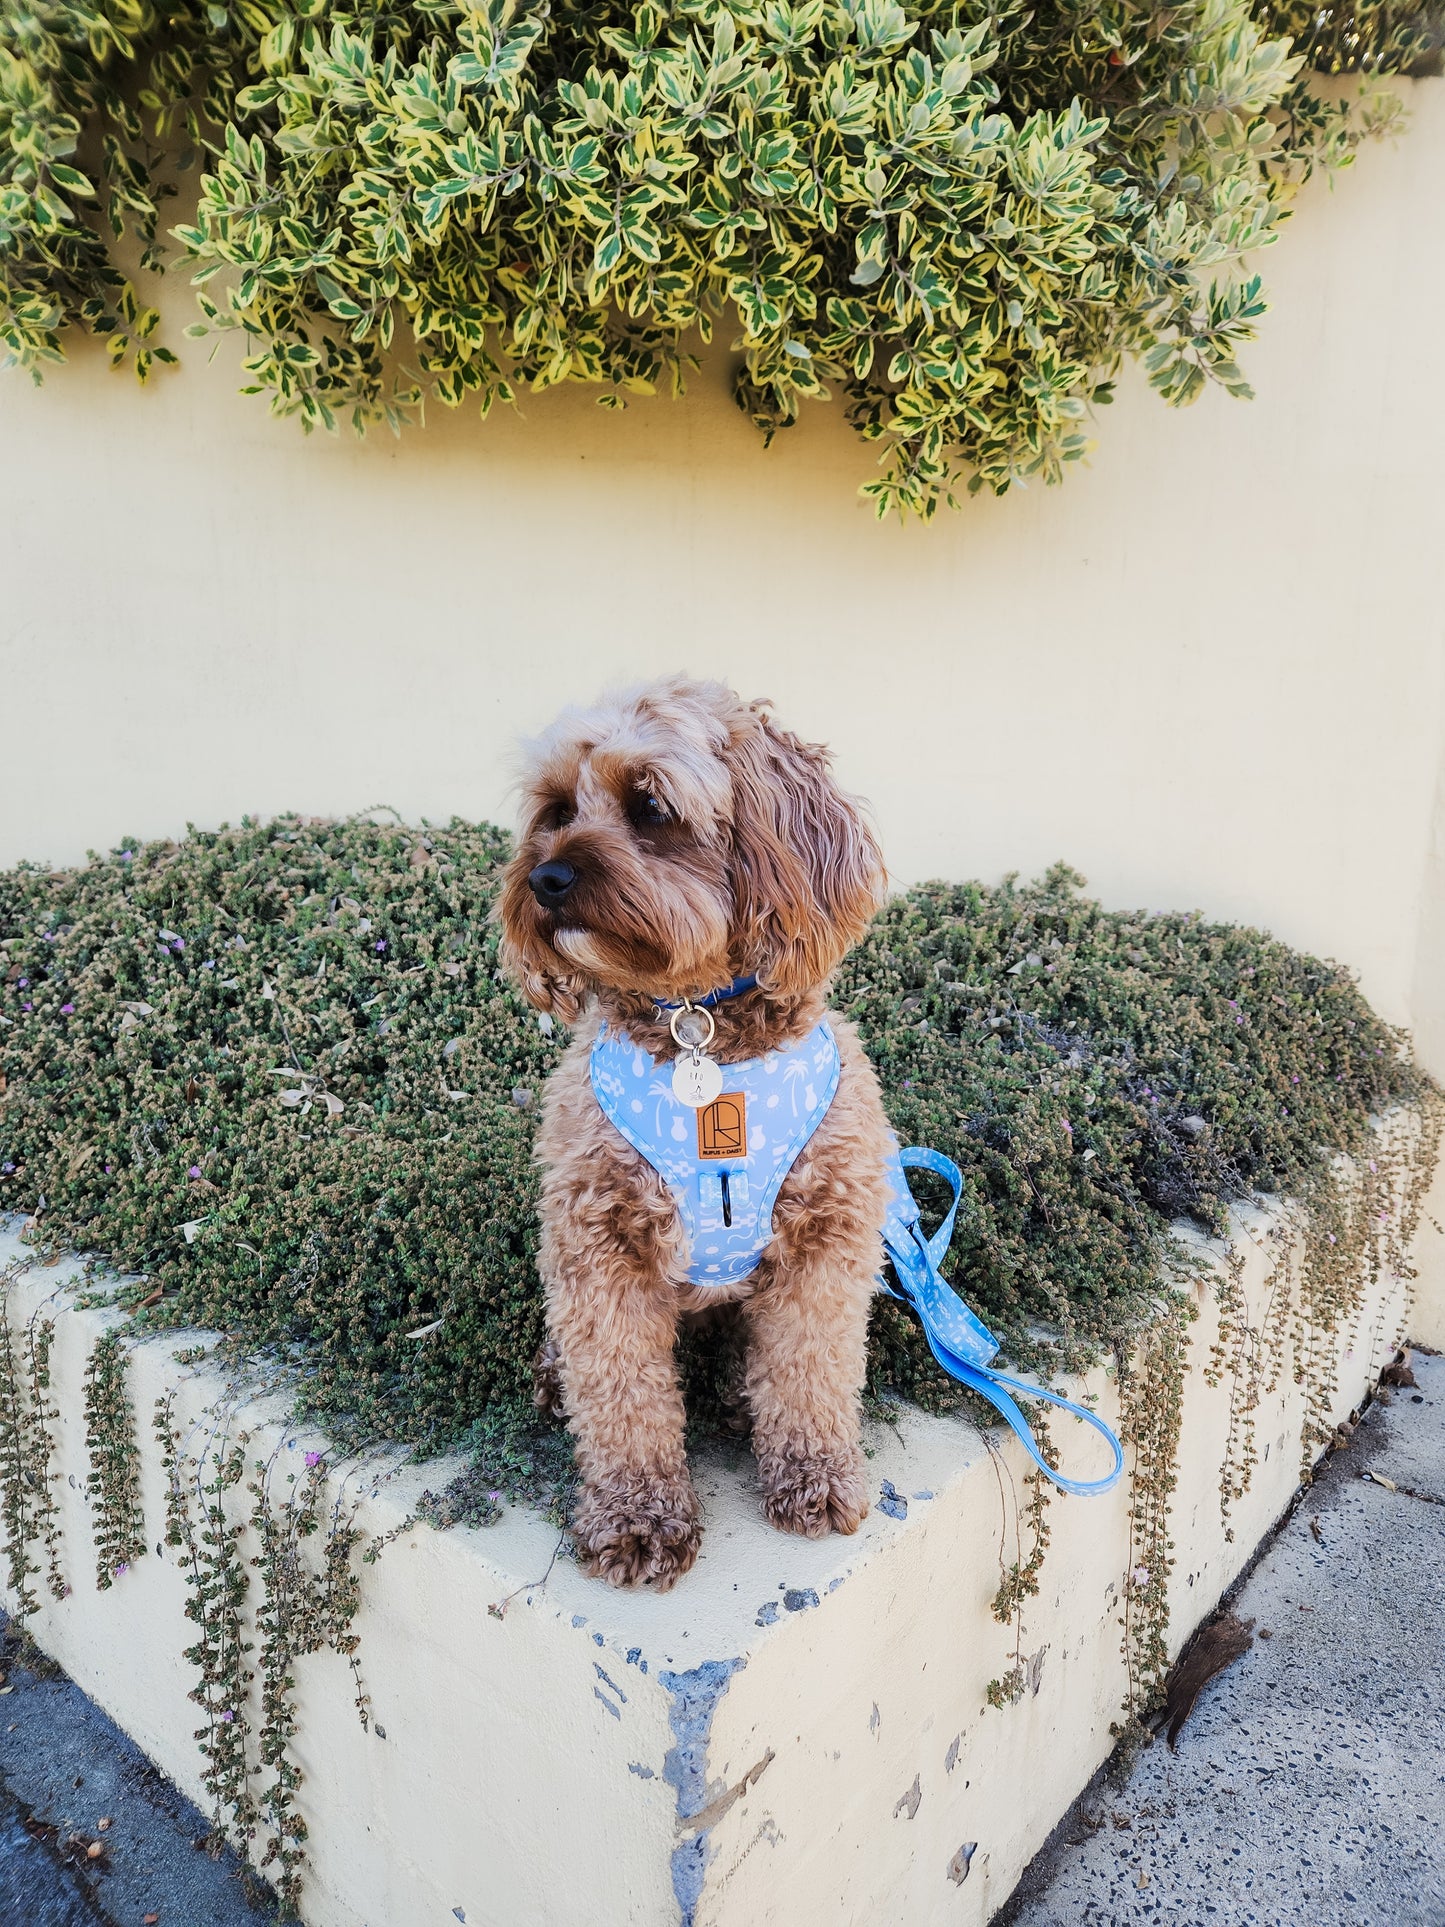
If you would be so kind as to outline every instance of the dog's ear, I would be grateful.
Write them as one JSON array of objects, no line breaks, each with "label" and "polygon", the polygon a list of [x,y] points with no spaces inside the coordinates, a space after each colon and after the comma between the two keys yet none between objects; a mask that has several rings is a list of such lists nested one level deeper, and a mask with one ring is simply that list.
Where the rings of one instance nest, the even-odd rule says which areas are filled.
[{"label": "dog's ear", "polygon": [[558,970],[554,956],[539,957],[531,941],[535,912],[526,878],[528,865],[520,856],[509,863],[493,913],[503,932],[499,952],[502,969],[519,987],[532,1006],[569,1024],[576,1019],[587,991],[583,978]]},{"label": "dog's ear", "polygon": [[763,711],[756,711],[751,725],[736,737],[728,753],[733,792],[733,861],[740,960],[769,988],[785,995],[798,995],[823,981],[865,930],[883,896],[885,876],[880,850],[860,807],[833,781],[825,751],[777,728]]}]

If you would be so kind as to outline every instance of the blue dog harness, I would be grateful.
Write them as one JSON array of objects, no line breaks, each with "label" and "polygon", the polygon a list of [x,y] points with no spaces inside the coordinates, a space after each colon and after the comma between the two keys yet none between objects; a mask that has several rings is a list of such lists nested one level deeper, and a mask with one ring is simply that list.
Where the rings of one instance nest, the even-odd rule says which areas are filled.
[{"label": "blue dog harness", "polygon": [[[710,1106],[695,1111],[675,1097],[668,1069],[622,1033],[602,1028],[591,1050],[590,1075],[597,1101],[610,1122],[660,1175],[675,1202],[689,1245],[689,1282],[703,1288],[737,1284],[752,1273],[773,1235],[772,1210],[787,1173],[822,1121],[837,1089],[840,1063],[836,1041],[826,1019],[798,1044],[723,1068],[727,1089]],[[1036,1467],[1067,1493],[1096,1494],[1112,1489],[1122,1471],[1123,1453],[1116,1435],[1098,1416],[1061,1395],[990,1369],[999,1343],[940,1274],[964,1185],[958,1164],[935,1150],[898,1147],[895,1139],[887,1168],[891,1191],[881,1238],[895,1283],[879,1278],[880,1288],[915,1310],[937,1363],[993,1405],[1017,1435]],[[1114,1463],[1105,1477],[1089,1482],[1067,1478],[1046,1464],[1014,1394],[1055,1405],[1088,1423],[1110,1443]],[[923,1168],[949,1180],[954,1196],[945,1219],[928,1239],[905,1174],[908,1168]]]}]

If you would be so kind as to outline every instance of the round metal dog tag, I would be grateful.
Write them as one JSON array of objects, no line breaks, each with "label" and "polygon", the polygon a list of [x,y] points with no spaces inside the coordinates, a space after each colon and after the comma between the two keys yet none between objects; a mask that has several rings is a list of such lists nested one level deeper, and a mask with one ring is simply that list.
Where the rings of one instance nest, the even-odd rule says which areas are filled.
[{"label": "round metal dog tag", "polygon": [[721,1066],[712,1059],[696,1054],[678,1058],[674,1066],[672,1085],[674,1094],[681,1103],[695,1109],[702,1109],[711,1104],[722,1092],[723,1074]]}]

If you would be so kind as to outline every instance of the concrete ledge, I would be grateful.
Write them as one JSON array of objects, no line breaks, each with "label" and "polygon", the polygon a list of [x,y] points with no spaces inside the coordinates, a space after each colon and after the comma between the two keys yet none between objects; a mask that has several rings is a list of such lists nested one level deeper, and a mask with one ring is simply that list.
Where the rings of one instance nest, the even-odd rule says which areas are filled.
[{"label": "concrete ledge", "polygon": [[[310,1927],[576,1927],[764,1927],[768,1923],[987,1922],[1059,1817],[1108,1753],[1125,1688],[1119,1616],[1131,1560],[1127,1486],[1104,1500],[1054,1499],[1041,1595],[1025,1609],[1026,1695],[1001,1711],[985,1707],[986,1685],[1011,1665],[1011,1637],[989,1608],[1015,1544],[1023,1454],[961,1422],[905,1411],[870,1437],[875,1507],[856,1539],[803,1543],[772,1532],[759,1516],[749,1463],[709,1459],[698,1470],[708,1527],[700,1565],[669,1597],[615,1593],[577,1572],[545,1518],[514,1507],[489,1531],[408,1526],[362,1574],[362,1604],[353,1624],[373,1719],[362,1730],[347,1660],[328,1650],[297,1661],[299,1807],[309,1827],[303,1909]],[[172,1391],[180,1430],[208,1436],[224,1412],[253,1459],[317,1444],[287,1433],[275,1399],[249,1402],[213,1367],[176,1361],[195,1337],[148,1341],[130,1353],[129,1384],[141,1435],[148,1552],[105,1593],[95,1590],[81,1385],[91,1346],[117,1314],[73,1308],[79,1264],[22,1268],[7,1291],[12,1328],[46,1305],[55,1313],[54,1395],[67,1599],[43,1602],[31,1625],[37,1639],[178,1784],[203,1804],[183,1574],[163,1539],[166,1479],[149,1422],[155,1400]],[[1218,1491],[1229,1421],[1229,1387],[1205,1382],[1217,1306],[1206,1281],[1191,1344],[1173,1519],[1172,1648],[1206,1616],[1297,1488],[1304,1400],[1290,1361],[1254,1411],[1259,1463],[1226,1538]],[[1377,1377],[1405,1323],[1406,1284],[1381,1274],[1336,1344],[1341,1415]],[[424,1487],[438,1488],[456,1467],[384,1461],[338,1469],[367,1535],[397,1532]],[[1282,1214],[1249,1209],[1236,1217],[1243,1291],[1257,1324],[1287,1235]],[[1105,1416],[1117,1415],[1116,1387],[1103,1370],[1089,1380]],[[27,1264],[14,1225],[0,1236],[0,1268]],[[1435,1318],[1439,1273],[1421,1295]],[[1055,1436],[1082,1457],[1083,1432]]]}]

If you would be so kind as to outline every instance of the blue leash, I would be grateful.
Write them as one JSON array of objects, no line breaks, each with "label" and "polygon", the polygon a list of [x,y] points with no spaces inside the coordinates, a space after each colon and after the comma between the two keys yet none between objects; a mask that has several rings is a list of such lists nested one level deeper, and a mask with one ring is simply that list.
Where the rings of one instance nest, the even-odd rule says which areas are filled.
[{"label": "blue leash", "polygon": [[[991,1403],[1015,1432],[1035,1466],[1065,1492],[1092,1496],[1109,1491],[1118,1482],[1123,1466],[1123,1449],[1113,1430],[1093,1412],[1058,1394],[989,1368],[999,1342],[941,1276],[939,1269],[950,1243],[963,1186],[962,1173],[955,1162],[937,1151],[915,1147],[895,1151],[890,1173],[893,1190],[883,1234],[897,1289],[881,1280],[882,1289],[916,1311],[933,1356],[947,1373]],[[1100,1480],[1082,1481],[1065,1477],[1046,1463],[1013,1393],[1061,1408],[1093,1427],[1109,1442],[1113,1457],[1112,1469]],[[932,1238],[924,1237],[918,1206],[908,1186],[905,1170],[922,1168],[945,1178],[953,1188],[953,1202]]]}]

